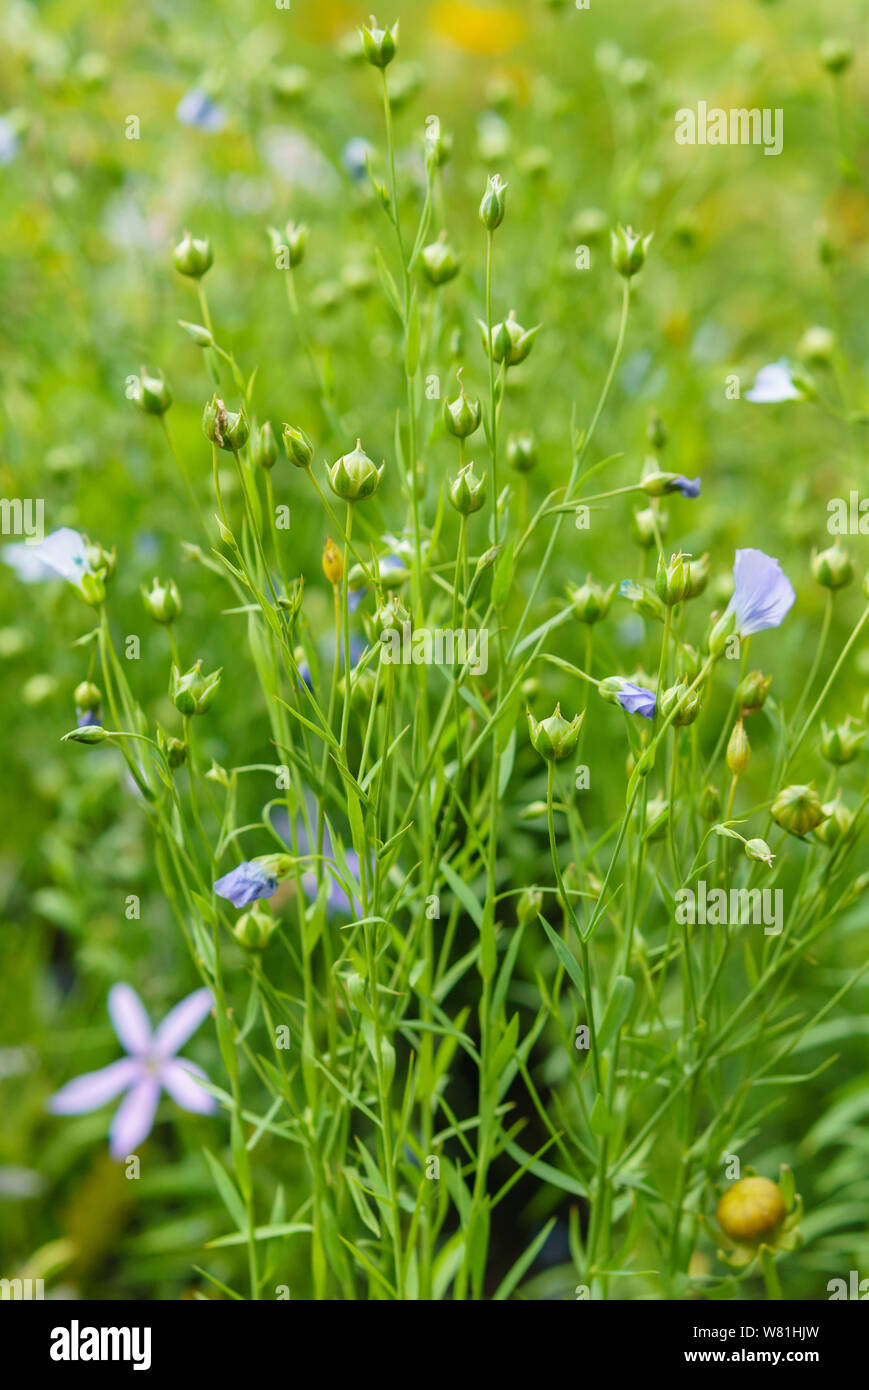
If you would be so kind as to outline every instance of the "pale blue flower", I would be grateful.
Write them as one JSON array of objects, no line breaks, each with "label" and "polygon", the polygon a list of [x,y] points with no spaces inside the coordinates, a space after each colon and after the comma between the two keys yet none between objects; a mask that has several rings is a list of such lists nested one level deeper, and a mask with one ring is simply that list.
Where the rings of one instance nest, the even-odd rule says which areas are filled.
[{"label": "pale blue flower", "polygon": [[701,489],[701,481],[699,477],[691,480],[683,475],[678,475],[671,480],[667,490],[668,492],[679,491],[684,498],[695,499],[700,495]]},{"label": "pale blue flower", "polygon": [[0,166],[9,165],[18,153],[20,141],[19,134],[14,122],[7,116],[0,116]]},{"label": "pale blue flower", "polygon": [[151,1132],[162,1089],[183,1109],[201,1114],[211,1114],[217,1109],[216,1102],[196,1078],[207,1079],[199,1066],[175,1056],[215,1005],[211,992],[204,988],[194,991],[173,1008],[154,1032],[138,994],[128,984],[114,984],[108,995],[108,1010],[116,1035],[129,1056],[99,1070],[81,1075],[66,1085],[46,1102],[49,1110],[58,1116],[92,1111],[126,1092],[110,1127],[110,1153],[118,1161],[135,1151]]},{"label": "pale blue flower", "polygon": [[786,359],[781,359],[775,363],[767,364],[758,371],[753,388],[745,392],[745,399],[754,403],[777,403],[785,401],[802,399],[802,393],[798,390],[793,381],[790,367]]},{"label": "pale blue flower", "polygon": [[621,688],[616,694],[617,701],[626,712],[639,714],[650,720],[654,717],[656,705],[656,698],[655,693],[626,680],[621,683]]},{"label": "pale blue flower", "polygon": [[235,907],[240,909],[248,906],[258,899],[271,897],[277,891],[278,879],[262,860],[243,861],[243,862],[215,882],[213,888],[218,895],[232,902]]},{"label": "pale blue flower", "polygon": [[176,108],[176,118],[180,123],[207,133],[216,133],[224,127],[227,121],[226,111],[205,91],[198,89],[191,89],[182,98]]},{"label": "pale blue flower", "polygon": [[782,570],[777,560],[756,549],[736,550],[733,570],[734,590],[726,611],[735,615],[735,630],[738,635],[744,637],[765,629],[779,626],[796,600],[792,584]]},{"label": "pale blue flower", "polygon": [[53,532],[36,544],[23,543],[10,545],[4,548],[3,558],[16,572],[19,578],[28,583],[38,582],[59,576],[81,590],[83,576],[93,574],[87,551],[87,545],[81,534],[70,528],[64,527]]}]

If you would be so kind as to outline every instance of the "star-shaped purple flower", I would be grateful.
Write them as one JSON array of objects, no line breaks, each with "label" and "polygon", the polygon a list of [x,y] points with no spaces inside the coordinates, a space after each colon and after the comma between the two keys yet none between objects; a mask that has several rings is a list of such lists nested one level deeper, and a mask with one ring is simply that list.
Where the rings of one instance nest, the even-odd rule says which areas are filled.
[{"label": "star-shaped purple flower", "polygon": [[98,1108],[122,1093],[126,1093],[110,1126],[110,1153],[117,1161],[134,1152],[150,1133],[162,1089],[184,1110],[202,1114],[213,1114],[218,1105],[196,1078],[205,1078],[205,1073],[193,1063],[176,1057],[177,1051],[186,1043],[212,1009],[214,1001],[210,991],[204,988],[194,991],[173,1008],[154,1032],[144,1007],[136,992],[127,984],[115,984],[108,994],[108,1010],[116,1035],[129,1056],[98,1070],[80,1076],[66,1085],[46,1102],[49,1110],[57,1115],[82,1114]]},{"label": "star-shaped purple flower", "polygon": [[231,901],[236,908],[245,908],[258,899],[271,897],[276,891],[278,886],[277,877],[265,865],[262,860],[245,861],[216,881],[213,886],[216,893],[220,896]]},{"label": "star-shaped purple flower", "polygon": [[756,549],[736,550],[733,570],[734,592],[726,610],[735,614],[735,630],[738,635],[744,637],[765,629],[779,626],[796,600],[792,584],[782,570],[777,560]]}]

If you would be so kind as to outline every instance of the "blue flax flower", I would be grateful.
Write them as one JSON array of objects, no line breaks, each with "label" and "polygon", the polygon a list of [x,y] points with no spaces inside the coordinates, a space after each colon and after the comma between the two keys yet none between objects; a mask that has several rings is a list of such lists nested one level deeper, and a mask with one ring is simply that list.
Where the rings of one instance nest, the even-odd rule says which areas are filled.
[{"label": "blue flax flower", "polygon": [[736,550],[733,570],[734,590],[726,612],[735,614],[735,632],[742,637],[780,625],[795,601],[795,593],[792,584],[782,570],[777,560],[756,549]]},{"label": "blue flax flower", "polygon": [[631,682],[624,680],[621,685],[621,689],[616,692],[617,701],[626,712],[639,714],[644,717],[651,720],[654,716],[656,705],[656,697],[654,693]]},{"label": "blue flax flower", "polygon": [[231,901],[236,908],[245,908],[258,899],[271,897],[276,891],[278,886],[277,877],[267,868],[261,860],[244,861],[214,883],[214,891],[220,896]]}]

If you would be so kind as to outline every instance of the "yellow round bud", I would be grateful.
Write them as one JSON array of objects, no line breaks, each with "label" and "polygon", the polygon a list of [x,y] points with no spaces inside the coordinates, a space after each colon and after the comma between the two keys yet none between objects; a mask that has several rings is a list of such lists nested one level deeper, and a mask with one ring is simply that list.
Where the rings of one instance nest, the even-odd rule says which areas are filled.
[{"label": "yellow round bud", "polygon": [[764,1177],[752,1176],[739,1180],[723,1194],[718,1205],[716,1215],[721,1229],[733,1240],[750,1244],[758,1244],[772,1237],[784,1221],[786,1214],[785,1203],[779,1188],[774,1182]]}]

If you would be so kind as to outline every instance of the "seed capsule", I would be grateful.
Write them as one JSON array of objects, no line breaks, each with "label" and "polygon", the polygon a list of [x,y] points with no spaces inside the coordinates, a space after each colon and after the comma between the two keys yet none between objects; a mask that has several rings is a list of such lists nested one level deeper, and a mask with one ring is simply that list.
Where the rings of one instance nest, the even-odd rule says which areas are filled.
[{"label": "seed capsule", "polygon": [[767,1178],[754,1176],[739,1180],[723,1194],[718,1205],[716,1215],[721,1229],[734,1240],[750,1244],[759,1244],[774,1235],[785,1219],[786,1207],[779,1187]]}]

